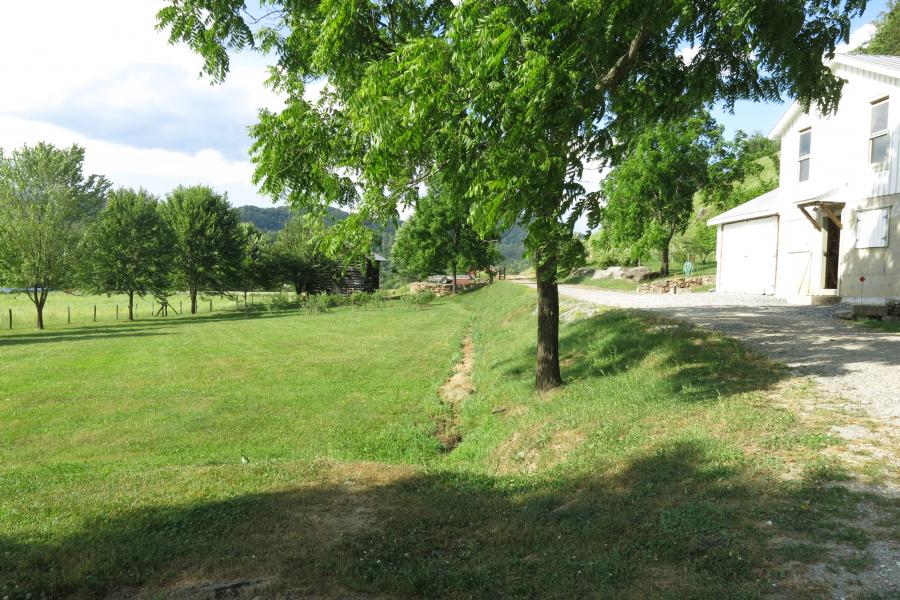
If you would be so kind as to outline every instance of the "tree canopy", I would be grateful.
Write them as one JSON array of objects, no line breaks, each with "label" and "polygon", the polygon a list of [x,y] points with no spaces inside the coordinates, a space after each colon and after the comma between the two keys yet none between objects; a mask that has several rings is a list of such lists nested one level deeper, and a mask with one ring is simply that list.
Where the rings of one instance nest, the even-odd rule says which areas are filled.
[{"label": "tree canopy", "polygon": [[469,221],[469,212],[463,199],[453,196],[438,185],[434,185],[427,195],[417,200],[415,213],[399,229],[391,254],[394,267],[404,275],[420,278],[450,270],[452,275],[454,290],[456,285],[456,276],[460,269],[486,270],[502,258],[493,241],[484,238],[474,229]]},{"label": "tree canopy", "polygon": [[217,193],[209,187],[199,185],[188,187],[180,186],[171,192],[162,208],[164,218],[173,231],[175,243],[173,263],[178,281],[187,287],[191,298],[191,314],[197,313],[197,297],[199,292],[222,293],[235,283],[239,272],[242,253],[242,242],[237,211],[231,208],[225,195]]},{"label": "tree canopy", "polygon": [[81,242],[80,253],[80,283],[86,290],[97,293],[125,293],[128,297],[128,319],[133,320],[134,296],[166,290],[170,282],[170,273],[174,241],[172,231],[161,215],[157,198],[142,189],[138,190],[123,188],[110,192],[106,205],[95,221],[90,224]]},{"label": "tree canopy", "polygon": [[694,210],[694,196],[710,183],[715,154],[722,145],[721,130],[707,113],[701,113],[687,119],[660,123],[646,129],[631,145],[625,157],[604,179],[602,188],[607,203],[603,210],[603,224],[616,242],[641,244],[660,250],[663,275],[669,275],[669,249],[673,237],[687,228]]},{"label": "tree canopy", "polygon": [[900,9],[895,0],[891,0],[886,11],[881,14],[875,23],[877,28],[872,38],[858,50],[861,54],[880,55],[889,55],[896,56],[900,55]]},{"label": "tree canopy", "polygon": [[38,328],[43,328],[43,310],[49,291],[73,283],[74,259],[81,232],[86,222],[102,208],[109,183],[104,177],[97,175],[85,176],[83,172],[84,150],[78,146],[61,149],[46,143],[40,143],[34,146],[25,146],[6,155],[0,149],[0,276],[8,286],[25,288],[36,309]]},{"label": "tree canopy", "polygon": [[[203,57],[205,71],[218,81],[226,77],[230,52],[253,47],[273,54],[272,84],[289,98],[283,112],[262,112],[252,131],[256,177],[264,192],[319,211],[328,204],[354,207],[361,218],[396,218],[398,205],[412,205],[420,184],[440,172],[445,182],[472,200],[473,224],[482,231],[504,229],[519,221],[528,225],[526,245],[537,270],[539,303],[536,384],[541,390],[559,385],[557,272],[574,254],[573,224],[585,214],[595,223],[599,216],[599,194],[586,192],[580,181],[586,161],[608,164],[622,156],[622,144],[648,123],[688,114],[716,99],[731,107],[737,99],[776,100],[786,93],[806,105],[816,102],[826,113],[836,106],[843,83],[821,62],[849,33],[850,19],[864,10],[865,0],[681,0],[664,4],[635,0],[551,0],[539,3],[468,0],[463,2],[403,0],[361,5],[354,0],[312,3],[301,0],[267,1],[265,24],[260,26],[242,1],[178,0],[159,11],[159,27],[168,28],[171,42],[185,42]],[[316,102],[304,98],[305,83],[326,77],[329,87]],[[683,60],[681,51],[689,45],[699,49],[692,60]]]},{"label": "tree canopy", "polygon": [[272,269],[279,281],[291,283],[297,294],[313,291],[317,269],[331,270],[330,265],[325,265],[326,260],[320,248],[326,227],[322,220],[313,215],[295,215],[285,223],[284,228],[277,234],[273,249],[273,260]]}]

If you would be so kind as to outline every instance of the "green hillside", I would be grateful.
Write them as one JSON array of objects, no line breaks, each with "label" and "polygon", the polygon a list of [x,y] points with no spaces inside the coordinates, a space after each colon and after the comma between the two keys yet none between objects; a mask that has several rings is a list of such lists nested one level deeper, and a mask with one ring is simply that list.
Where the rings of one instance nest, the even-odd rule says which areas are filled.
[{"label": "green hillside", "polygon": [[[250,205],[237,207],[242,222],[250,222],[263,232],[279,232],[293,213],[291,208],[284,206],[261,207]],[[504,258],[503,264],[509,268],[517,270],[527,268],[528,262],[525,256],[524,242],[526,231],[517,224],[502,234],[499,243],[499,248]],[[390,250],[396,228],[392,223],[383,228],[372,225],[371,229],[382,232],[382,239],[379,251],[388,255]],[[333,207],[328,207],[328,212],[334,222],[345,219],[349,213]]]}]

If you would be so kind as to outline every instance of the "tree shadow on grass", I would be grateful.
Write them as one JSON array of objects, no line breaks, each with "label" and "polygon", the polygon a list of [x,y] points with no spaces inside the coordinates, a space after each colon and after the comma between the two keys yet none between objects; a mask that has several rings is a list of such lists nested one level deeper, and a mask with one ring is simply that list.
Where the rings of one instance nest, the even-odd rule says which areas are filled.
[{"label": "tree shadow on grass", "polygon": [[[690,400],[710,400],[726,395],[769,389],[788,375],[787,370],[746,349],[732,339],[677,321],[666,319],[648,312],[621,310],[609,310],[596,316],[560,326],[560,347],[562,374],[569,381],[617,375],[636,368],[652,368],[663,374],[670,391]],[[507,358],[491,365],[510,377],[530,376],[533,369],[535,346],[531,344],[526,353]]]},{"label": "tree shadow on grass", "polygon": [[854,523],[860,503],[873,500],[814,477],[795,483],[779,482],[710,454],[702,442],[683,441],[648,451],[615,473],[558,477],[550,484],[540,479],[512,479],[360,463],[330,466],[320,482],[279,492],[242,495],[226,500],[178,506],[148,506],[85,523],[81,530],[56,542],[24,543],[8,537],[0,538],[0,594],[16,596],[118,597],[136,595],[171,597],[212,597],[210,583],[262,580],[267,587],[247,590],[248,595],[342,597],[359,594],[383,597],[465,597],[754,598],[773,591],[787,597],[821,597],[824,589],[802,582],[803,563],[830,562],[829,553],[837,544],[863,549],[868,534]]},{"label": "tree shadow on grass", "polygon": [[166,335],[165,329],[174,329],[185,326],[192,326],[214,323],[281,318],[303,316],[313,317],[330,313],[308,313],[301,310],[279,311],[268,312],[256,310],[252,311],[237,311],[169,318],[148,319],[91,325],[65,326],[42,330],[33,330],[22,333],[0,333],[0,349],[9,346],[62,342],[68,342]]}]

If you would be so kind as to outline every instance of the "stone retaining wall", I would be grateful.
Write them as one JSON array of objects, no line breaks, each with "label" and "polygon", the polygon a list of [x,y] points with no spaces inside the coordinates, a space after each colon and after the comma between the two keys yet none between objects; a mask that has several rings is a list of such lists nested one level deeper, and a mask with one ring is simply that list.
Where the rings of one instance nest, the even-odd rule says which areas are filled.
[{"label": "stone retaining wall", "polygon": [[[433,292],[438,296],[443,296],[453,294],[453,288],[452,284],[445,284],[426,282],[414,282],[409,284],[409,290],[411,294],[415,294],[421,291],[429,290]],[[466,291],[479,288],[488,284],[478,280],[465,283],[457,282],[457,292]]]},{"label": "stone retaining wall", "polygon": [[659,294],[668,293],[677,293],[690,292],[692,288],[715,284],[715,276],[694,276],[696,277],[673,278],[653,281],[639,285],[637,289],[637,293],[655,293]]}]

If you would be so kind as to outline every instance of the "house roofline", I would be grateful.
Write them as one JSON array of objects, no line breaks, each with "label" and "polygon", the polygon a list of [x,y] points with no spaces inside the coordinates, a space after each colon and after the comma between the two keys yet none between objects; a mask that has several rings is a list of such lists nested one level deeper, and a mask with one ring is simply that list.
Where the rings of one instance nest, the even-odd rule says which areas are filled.
[{"label": "house roofline", "polygon": [[779,215],[779,210],[775,207],[731,216],[726,216],[725,214],[712,218],[707,221],[707,225],[714,226],[752,220]]},{"label": "house roofline", "polygon": [[[900,80],[900,70],[881,64],[871,62],[854,55],[841,53],[835,55],[833,59],[825,63],[832,70],[838,65],[849,66],[873,73]],[[803,111],[799,102],[794,101],[782,115],[773,127],[767,137],[772,140],[777,140],[782,137],[797,114]]]}]

